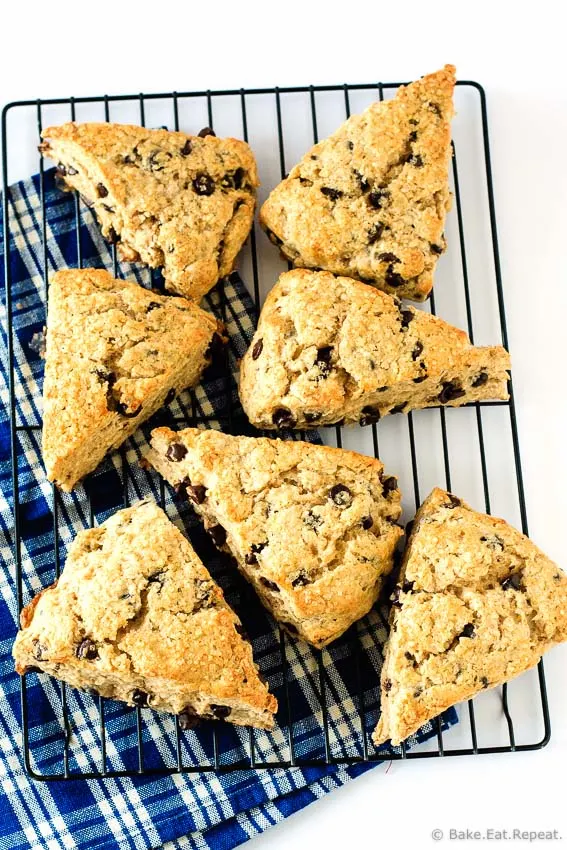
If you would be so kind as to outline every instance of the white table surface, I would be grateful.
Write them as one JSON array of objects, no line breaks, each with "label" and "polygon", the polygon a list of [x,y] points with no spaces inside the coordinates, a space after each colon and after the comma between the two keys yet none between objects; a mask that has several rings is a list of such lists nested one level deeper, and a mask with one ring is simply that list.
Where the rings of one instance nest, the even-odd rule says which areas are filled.
[{"label": "white table surface", "polygon": [[[450,61],[457,65],[459,78],[481,81],[487,93],[500,247],[531,536],[552,558],[567,567],[565,536],[565,377],[567,276],[564,260],[567,226],[567,85],[564,32],[558,13],[560,4],[541,0],[524,15],[518,3],[494,2],[370,4],[349,0],[340,4],[296,2],[198,5],[186,3],[137,4],[53,2],[39,11],[36,3],[11,1],[3,6],[0,60],[0,100],[109,93],[413,79]],[[315,844],[333,850],[364,841],[367,846],[431,847],[433,829],[494,829],[557,830],[567,839],[567,803],[564,780],[567,755],[567,645],[550,652],[546,665],[553,738],[546,749],[529,753],[415,761],[379,767],[252,841],[253,848],[308,848]],[[509,840],[506,847],[525,846]]]}]

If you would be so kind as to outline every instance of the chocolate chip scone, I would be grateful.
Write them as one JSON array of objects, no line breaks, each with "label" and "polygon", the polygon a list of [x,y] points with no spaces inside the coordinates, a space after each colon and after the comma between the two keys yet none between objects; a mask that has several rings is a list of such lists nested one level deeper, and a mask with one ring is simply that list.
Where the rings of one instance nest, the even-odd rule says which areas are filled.
[{"label": "chocolate chip scone", "polygon": [[258,182],[255,159],[247,143],[231,138],[219,139],[209,129],[198,136],[122,124],[68,123],[43,130],[40,152],[59,163],[58,177],[62,187],[78,191],[87,205],[93,208],[105,237],[116,244],[123,259],[142,262],[153,268],[162,267],[167,289],[198,300],[234,268],[236,257],[252,226]]},{"label": "chocolate chip scone", "polygon": [[251,422],[261,428],[301,428],[338,423],[369,425],[387,414],[440,405],[456,406],[484,399],[508,399],[509,354],[501,346],[474,347],[464,332],[421,310],[403,307],[398,299],[353,280],[323,272],[293,270],[282,275],[268,296],[250,347],[242,361],[240,376],[240,395],[243,407]]},{"label": "chocolate chip scone", "polygon": [[295,266],[323,269],[356,278],[391,293],[418,301],[424,300],[431,291],[436,262],[445,249],[443,233],[446,212],[450,205],[448,170],[450,159],[450,123],[453,113],[454,66],[447,65],[444,69],[399,89],[394,99],[373,104],[361,114],[349,118],[333,135],[311,148],[286,179],[273,190],[261,209],[260,220],[270,239]]},{"label": "chocolate chip scone", "polygon": [[373,737],[377,745],[389,739],[396,745],[448,707],[510,679],[536,665],[543,653],[558,643],[567,640],[567,576],[526,537],[500,519],[479,513],[451,494],[435,488],[419,509],[404,557],[400,581],[392,597],[391,629],[382,671],[382,715]]},{"label": "chocolate chip scone", "polygon": [[50,282],[43,398],[43,425],[42,448],[47,477],[65,491],[70,491],[82,477],[96,468],[106,454],[116,448],[162,405],[172,400],[177,392],[198,382],[204,369],[210,362],[213,348],[224,341],[222,328],[214,318],[187,299],[164,297],[129,281],[115,279],[105,270],[84,269],[57,271]]},{"label": "chocolate chip scone", "polygon": [[102,525],[79,533],[71,546],[60,580],[37,595],[21,613],[21,629],[12,648],[18,674],[33,669],[45,672],[75,687],[129,703],[179,715],[181,726],[188,727],[198,718],[224,719],[239,725],[272,728],[277,702],[260,679],[240,621],[224,600],[223,594],[184,537],[154,502],[148,500],[116,513]]},{"label": "chocolate chip scone", "polygon": [[400,497],[395,477],[384,476],[381,461],[348,451],[301,442],[235,437],[212,430],[187,429],[177,432],[160,427],[152,432],[151,450],[147,458],[160,474],[192,503],[218,547],[233,554],[242,573],[250,581],[264,605],[289,632],[320,648],[340,636],[351,624],[367,613],[375,602],[385,576],[392,570],[394,550],[403,530],[396,524],[401,512]]}]

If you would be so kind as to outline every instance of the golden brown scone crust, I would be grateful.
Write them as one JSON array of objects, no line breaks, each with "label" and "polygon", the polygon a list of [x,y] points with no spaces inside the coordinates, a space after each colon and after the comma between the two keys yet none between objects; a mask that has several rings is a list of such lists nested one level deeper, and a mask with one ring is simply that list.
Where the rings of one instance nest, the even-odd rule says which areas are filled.
[{"label": "golden brown scone crust", "polygon": [[295,266],[322,269],[359,279],[402,297],[423,301],[431,290],[436,262],[445,249],[443,233],[446,212],[451,204],[448,182],[455,68],[449,64],[441,70],[400,89],[392,100],[374,103],[361,114],[350,117],[333,135],[312,147],[284,181],[275,188],[261,208],[260,222],[272,240]]},{"label": "golden brown scone crust", "polygon": [[302,428],[339,422],[369,424],[388,414],[439,405],[455,406],[486,399],[507,399],[510,357],[502,346],[474,347],[465,332],[424,311],[403,307],[397,299],[359,282],[327,273],[297,269],[283,274],[269,295],[262,310],[257,330],[241,365],[240,396],[244,409],[252,423],[261,428],[290,427]]},{"label": "golden brown scone crust", "polygon": [[537,664],[544,652],[567,638],[567,576],[526,537],[502,520],[479,513],[446,491],[435,489],[418,510],[404,558],[399,584],[393,595],[391,629],[382,671],[382,714],[373,738],[377,746],[390,738],[396,745],[453,704],[469,699],[481,690],[501,684]]},{"label": "golden brown scone crust", "polygon": [[95,212],[104,236],[116,243],[123,259],[142,262],[153,268],[162,267],[167,289],[198,300],[234,268],[237,255],[252,226],[258,180],[255,159],[246,142],[230,138],[190,136],[183,133],[121,124],[69,123],[44,129],[41,151],[60,164],[59,176],[64,185],[79,192]]},{"label": "golden brown scone crust", "polygon": [[154,502],[148,500],[116,513],[101,526],[79,533],[72,545],[60,580],[37,595],[21,613],[21,628],[13,649],[17,672],[23,674],[28,667],[38,668],[76,687],[94,690],[103,696],[176,714],[223,718],[238,724],[272,728],[277,702],[259,679],[250,644],[242,636],[241,622],[225,602],[223,594],[184,537]]},{"label": "golden brown scone crust", "polygon": [[96,468],[107,452],[117,447],[174,394],[198,382],[205,367],[210,361],[210,345],[215,333],[223,340],[220,323],[194,303],[183,298],[165,297],[129,281],[115,279],[105,270],[78,269],[55,272],[50,281],[43,402],[44,406],[42,448],[47,477],[69,492],[84,475]]},{"label": "golden brown scone crust", "polygon": [[244,576],[251,582],[264,605],[287,630],[320,648],[340,636],[352,623],[367,613],[377,599],[384,578],[392,570],[394,550],[403,530],[396,524],[401,512],[400,497],[395,478],[384,475],[381,461],[348,451],[301,442],[230,436],[214,430],[187,429],[177,432],[160,427],[152,432],[151,450],[147,458],[162,476],[190,500],[217,545],[231,552]]}]

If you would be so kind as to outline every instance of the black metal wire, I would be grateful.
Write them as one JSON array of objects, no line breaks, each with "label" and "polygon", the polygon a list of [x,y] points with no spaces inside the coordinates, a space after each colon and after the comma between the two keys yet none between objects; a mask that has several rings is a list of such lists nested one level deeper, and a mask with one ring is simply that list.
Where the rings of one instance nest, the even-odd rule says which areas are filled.
[{"label": "black metal wire", "polygon": [[[283,710],[289,758],[259,757],[254,730],[249,729],[247,758],[227,763],[215,725],[211,733],[212,760],[190,766],[183,761],[182,735],[175,725],[175,766],[154,768],[146,765],[143,729],[143,712],[135,708],[138,759],[135,769],[108,769],[105,699],[97,698],[100,745],[99,769],[71,771],[69,749],[72,731],[64,684],[60,686],[63,738],[62,769],[48,774],[39,774],[33,769],[29,727],[29,699],[25,676],[21,682],[21,698],[24,766],[29,775],[39,780],[130,776],[136,774],[152,776],[211,771],[224,772],[245,768],[266,769],[299,766],[347,765],[389,759],[406,759],[531,750],[545,746],[550,737],[550,721],[543,662],[538,665],[538,681],[544,734],[540,741],[518,744],[506,686],[501,689],[504,716],[508,725],[509,745],[479,747],[473,700],[468,701],[471,747],[446,748],[440,722],[436,722],[437,748],[408,750],[405,744],[393,751],[369,747],[366,700],[362,683],[360,642],[357,625],[347,640],[354,659],[356,687],[354,697],[360,725],[360,756],[333,755],[328,716],[327,693],[336,696],[334,683],[327,675],[323,652],[316,653],[317,676],[306,670],[306,678],[319,706],[323,720],[324,756],[303,759],[297,751],[292,702],[290,696],[291,671],[285,632],[279,631],[280,675],[284,691]],[[35,106],[38,131],[42,130],[42,106],[66,103],[70,109],[71,120],[75,120],[77,104],[103,103],[105,121],[111,120],[110,104],[138,101],[141,125],[146,121],[146,101],[170,100],[174,129],[179,129],[179,101],[200,98],[206,101],[209,126],[213,127],[213,102],[220,97],[232,97],[240,101],[243,139],[248,140],[248,104],[254,96],[270,95],[275,98],[279,163],[282,177],[286,169],[282,95],[302,93],[309,96],[314,141],[318,140],[317,93],[332,92],[343,94],[346,117],[350,115],[350,92],[377,90],[381,100],[385,90],[396,89],[400,83],[372,83],[258,89],[121,95],[11,102],[2,111],[2,160],[7,336],[9,363],[9,406],[11,433],[12,500],[14,523],[15,582],[19,609],[23,608],[23,587],[21,521],[19,511],[20,487],[18,464],[20,435],[37,432],[41,426],[16,422],[13,318],[9,243],[11,215],[8,192],[8,114],[14,109]],[[485,94],[480,84],[462,80],[456,84],[474,89],[479,97],[495,279],[503,345],[507,346],[507,333],[498,246]],[[527,518],[514,399],[512,387],[509,402],[479,402],[466,406],[475,408],[485,507],[490,512],[490,486],[485,451],[482,412],[485,407],[508,406],[522,526],[527,534]],[[204,416],[192,392],[190,421],[172,416],[172,423],[181,425],[216,422],[230,432],[234,418],[228,357],[224,363],[225,411],[220,415]],[[457,157],[454,151],[453,174],[463,284],[469,336],[474,337]],[[42,257],[46,304],[48,299],[46,225],[43,158],[40,162],[40,182]],[[420,501],[418,458],[412,414],[407,416],[415,505]],[[444,408],[439,408],[446,487],[451,488],[450,455]],[[53,489],[53,549],[57,575],[60,567],[58,516],[58,493]],[[254,231],[250,234],[254,300],[258,305],[260,296],[256,239]],[[209,299],[226,320],[227,300],[222,281]],[[80,235],[81,201],[75,196],[75,221],[77,240],[77,265],[81,268],[83,259]],[[123,503],[129,505],[129,479],[126,451],[122,449]],[[95,523],[88,479],[86,485],[90,526]],[[374,455],[379,456],[377,425],[371,426]],[[111,247],[114,272],[119,273],[115,246]],[[160,481],[160,504],[165,509],[165,487]],[[341,427],[335,429],[336,445],[342,445]],[[376,608],[385,629],[389,627],[380,609]],[[434,296],[430,307],[435,311]]]}]

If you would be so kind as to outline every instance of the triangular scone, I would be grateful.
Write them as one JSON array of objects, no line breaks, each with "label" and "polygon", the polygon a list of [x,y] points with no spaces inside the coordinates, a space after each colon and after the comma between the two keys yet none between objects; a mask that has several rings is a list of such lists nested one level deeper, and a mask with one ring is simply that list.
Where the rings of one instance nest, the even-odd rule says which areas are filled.
[{"label": "triangular scone", "polygon": [[107,452],[116,448],[162,405],[172,400],[176,393],[198,382],[205,367],[211,360],[212,348],[223,340],[221,327],[213,317],[188,300],[161,296],[132,282],[114,279],[104,270],[85,269],[58,271],[50,280],[43,402],[44,406],[42,448],[47,477],[65,491],[70,491],[82,477],[96,468]]},{"label": "triangular scone", "polygon": [[323,269],[356,278],[403,297],[423,301],[431,290],[436,262],[445,249],[443,233],[446,212],[450,205],[448,170],[450,158],[450,123],[453,113],[454,66],[447,65],[444,69],[399,89],[394,99],[373,104],[361,114],[349,118],[333,135],[311,148],[286,179],[274,189],[261,209],[260,221],[271,239],[295,266]]},{"label": "triangular scone", "polygon": [[187,540],[152,500],[118,512],[99,527],[81,532],[72,544],[60,580],[37,595],[21,613],[21,628],[12,651],[20,674],[31,668],[46,672],[76,687],[131,704],[180,715],[180,724],[187,726],[197,717],[225,719],[236,724],[271,729],[277,702],[260,679],[240,622]]},{"label": "triangular scone", "polygon": [[283,274],[266,299],[252,343],[241,364],[240,395],[244,409],[252,423],[263,428],[300,428],[337,422],[369,424],[390,413],[407,412],[413,409],[442,405],[456,406],[484,399],[508,399],[509,354],[501,346],[474,347],[464,332],[421,310],[403,307],[396,298],[348,278],[304,270],[294,270]]},{"label": "triangular scone", "polygon": [[142,262],[153,268],[162,267],[167,289],[198,300],[233,269],[236,257],[252,226],[258,180],[254,156],[247,143],[232,138],[220,139],[210,132],[203,136],[189,136],[183,133],[128,125],[97,123],[78,124],[70,123],[43,130],[41,152],[59,163],[58,176],[63,185],[78,191],[89,206],[93,207],[105,237],[116,243],[123,259]]},{"label": "triangular scone", "polygon": [[396,745],[447,708],[485,689],[502,683],[534,666],[546,650],[567,639],[567,576],[526,537],[503,521],[477,512],[451,494],[435,488],[419,509],[404,557],[399,584],[392,597],[391,629],[382,671],[382,715],[373,737],[377,745],[389,739]]},{"label": "triangular scone", "polygon": [[375,602],[385,576],[392,570],[394,550],[402,532],[396,522],[401,514],[400,497],[395,477],[384,476],[381,461],[348,451],[301,442],[230,436],[214,430],[187,429],[177,432],[162,427],[152,431],[152,449],[146,458],[193,505],[218,547],[231,552],[244,576],[251,582],[264,605],[289,632],[320,648],[340,636],[352,623],[367,613]]}]

